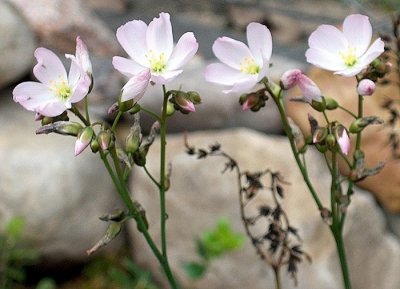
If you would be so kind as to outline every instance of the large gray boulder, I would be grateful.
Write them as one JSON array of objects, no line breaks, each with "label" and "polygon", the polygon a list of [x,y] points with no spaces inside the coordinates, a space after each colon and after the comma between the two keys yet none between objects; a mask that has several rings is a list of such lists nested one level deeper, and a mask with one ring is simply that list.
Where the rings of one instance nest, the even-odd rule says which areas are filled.
[{"label": "large gray boulder", "polygon": [[[236,176],[232,173],[219,174],[224,167],[224,160],[218,157],[201,160],[188,156],[185,152],[182,134],[168,138],[168,160],[173,164],[171,187],[167,193],[168,233],[169,259],[174,271],[187,287],[216,289],[223,288],[237,289],[248,288],[273,288],[274,284],[273,273],[269,266],[259,259],[248,239],[243,249],[227,255],[213,263],[205,278],[195,282],[188,280],[183,273],[182,263],[196,259],[194,239],[203,231],[214,227],[218,217],[225,216],[230,219],[235,230],[244,232],[239,214]],[[323,222],[296,166],[287,141],[282,137],[272,137],[244,129],[194,133],[189,135],[190,143],[199,147],[205,147],[218,141],[224,150],[235,158],[243,170],[257,171],[267,168],[279,171],[291,185],[287,186],[284,206],[294,227],[299,228],[299,232],[304,241],[304,250],[310,254],[313,260],[311,264],[304,262],[299,267],[299,284],[296,288],[283,269],[283,288],[312,289],[316,288],[333,289],[343,288],[339,264],[334,243],[327,225]],[[400,244],[398,239],[386,230],[384,218],[381,210],[369,194],[358,189],[352,199],[344,232],[351,275],[354,289],[389,289],[398,288],[400,264]],[[142,171],[137,169],[130,185],[135,196],[147,210],[151,234],[157,239],[159,235],[159,225],[158,193]],[[324,204],[328,207],[330,176],[323,168],[323,161],[317,153],[310,151],[307,158],[310,176]],[[165,280],[155,259],[132,223],[130,230],[132,237],[133,251],[139,263],[151,269],[160,280]],[[157,176],[159,155],[157,145],[151,149],[148,159],[148,169]]]},{"label": "large gray boulder", "polygon": [[0,83],[0,89],[8,85],[24,75],[30,68],[33,61],[32,57],[35,46],[35,40],[33,34],[24,18],[6,1],[0,1]]},{"label": "large gray boulder", "polygon": [[[9,219],[15,216],[21,216],[25,219],[26,225],[24,232],[24,239],[30,248],[35,249],[52,261],[70,260],[75,261],[83,261],[87,259],[86,250],[90,248],[102,237],[107,227],[106,223],[100,221],[98,217],[113,210],[118,204],[118,198],[114,191],[112,183],[99,157],[92,154],[90,149],[74,158],[74,138],[57,135],[35,135],[35,130],[41,125],[33,120],[34,114],[26,111],[21,107],[11,101],[11,91],[0,101],[0,169],[0,231]],[[114,250],[118,245],[118,240],[114,245]]]}]

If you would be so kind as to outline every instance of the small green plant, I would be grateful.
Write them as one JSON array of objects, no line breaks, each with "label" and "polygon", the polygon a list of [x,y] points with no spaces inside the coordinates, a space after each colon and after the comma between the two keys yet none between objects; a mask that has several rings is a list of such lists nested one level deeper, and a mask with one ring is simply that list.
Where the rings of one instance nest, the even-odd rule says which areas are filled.
[{"label": "small green plant", "polygon": [[14,284],[22,283],[25,279],[25,275],[24,266],[32,264],[38,261],[39,255],[36,251],[22,247],[22,234],[24,229],[25,223],[24,219],[21,217],[13,217],[5,226],[4,231],[0,233],[0,288],[5,289],[9,289],[14,288]]},{"label": "small green plant", "polygon": [[232,230],[230,222],[227,218],[220,218],[215,228],[209,231],[205,231],[196,241],[197,251],[200,261],[195,261],[184,263],[183,268],[188,276],[193,279],[201,279],[205,274],[211,261],[227,253],[241,248],[244,242],[245,236],[242,234],[237,233]]}]

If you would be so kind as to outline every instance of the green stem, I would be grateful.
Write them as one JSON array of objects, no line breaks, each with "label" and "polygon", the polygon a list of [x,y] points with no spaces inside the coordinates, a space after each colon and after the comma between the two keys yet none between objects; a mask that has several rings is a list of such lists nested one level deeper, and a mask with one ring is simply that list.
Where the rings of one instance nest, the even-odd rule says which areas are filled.
[{"label": "green stem", "polygon": [[152,111],[142,106],[141,107],[141,111],[142,111],[148,114],[156,119],[160,122],[161,122],[161,117]]},{"label": "green stem", "polygon": [[116,127],[119,121],[123,114],[123,112],[119,111],[118,112],[118,113],[115,119],[114,120],[113,125],[112,123],[111,131],[115,132]]},{"label": "green stem", "polygon": [[143,166],[144,170],[147,175],[155,185],[159,188],[160,188],[160,185],[150,172],[148,170],[146,166]]},{"label": "green stem", "polygon": [[90,122],[90,116],[88,106],[88,97],[87,95],[84,99],[84,103],[85,111],[86,119],[88,122],[89,124]]},{"label": "green stem", "polygon": [[165,259],[167,260],[168,256],[167,255],[166,228],[166,215],[165,192],[165,173],[166,151],[166,129],[167,107],[168,97],[165,85],[163,85],[163,93],[164,97],[163,98],[162,115],[160,123],[160,140],[161,144],[160,153],[160,177],[159,184],[160,204],[160,208],[161,214],[160,218],[161,224],[161,234],[162,252]]},{"label": "green stem", "polygon": [[266,85],[267,90],[268,90],[275,102],[278,108],[283,126],[286,134],[289,140],[290,145],[296,162],[300,170],[304,180],[319,210],[323,210],[323,206],[309,178],[305,167],[302,163],[297,150],[293,134],[291,130],[290,126],[286,117],[285,109],[284,108],[282,91],[281,89],[277,95],[275,95],[268,85]]},{"label": "green stem", "polygon": [[88,118],[87,120],[80,112],[74,104],[73,104],[70,110],[83,122],[85,126],[90,126],[90,122]]},{"label": "green stem", "polygon": [[161,265],[171,286],[171,288],[175,289],[179,288],[170,268],[169,264],[166,258],[164,258],[151,237],[149,233],[146,225],[141,215],[138,211],[133,202],[130,196],[127,188],[123,180],[123,175],[119,163],[115,148],[111,150],[111,156],[113,160],[117,174],[115,174],[104,152],[100,150],[100,155],[103,162],[121,198],[128,209],[130,214],[134,217],[136,221],[140,231],[143,235],[147,243]]},{"label": "green stem", "polygon": [[343,280],[345,289],[352,289],[351,285],[348,266],[346,256],[343,239],[342,232],[336,228],[331,227],[332,234],[333,234],[335,239],[337,250],[339,256],[339,260],[341,265]]},{"label": "green stem", "polygon": [[350,115],[354,118],[357,119],[357,115],[356,115],[352,112],[346,108],[342,106],[339,105],[338,108],[344,111]]}]

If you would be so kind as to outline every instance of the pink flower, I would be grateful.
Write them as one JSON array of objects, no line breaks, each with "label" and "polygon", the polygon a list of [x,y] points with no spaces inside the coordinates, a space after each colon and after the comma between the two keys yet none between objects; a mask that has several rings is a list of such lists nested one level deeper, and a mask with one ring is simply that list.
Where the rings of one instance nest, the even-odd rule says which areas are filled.
[{"label": "pink flower", "polygon": [[[116,36],[119,42],[130,57],[130,59],[117,56],[113,57],[113,67],[128,77],[133,77],[142,74],[137,80],[142,83],[136,86],[137,90],[131,89],[128,97],[133,98],[143,95],[147,87],[143,83],[150,81],[159,84],[165,84],[171,81],[182,72],[181,67],[187,63],[194,55],[197,51],[198,47],[198,43],[192,32],[188,32],[182,35],[174,48],[173,40],[172,27],[169,13],[160,13],[158,18],[154,18],[148,25],[142,21],[138,20],[133,20],[118,28]],[[129,86],[132,86],[135,80],[132,80]],[[150,76],[148,81],[144,77]],[[150,71],[148,73],[143,71]]]},{"label": "pink flower", "polygon": [[374,82],[372,80],[368,79],[362,79],[359,83],[357,87],[357,91],[359,95],[365,96],[369,96],[373,94],[375,90],[376,86]]},{"label": "pink flower", "polygon": [[316,84],[309,78],[298,69],[293,69],[287,71],[282,75],[281,80],[282,87],[285,89],[289,89],[297,85],[298,85],[302,93],[303,100],[310,104],[314,101],[321,102],[322,100],[322,95],[320,90]]},{"label": "pink flower", "polygon": [[248,46],[241,42],[227,37],[218,38],[214,43],[212,48],[215,55],[222,63],[216,63],[208,65],[205,72],[205,77],[207,81],[223,85],[227,87],[224,93],[240,93],[247,92],[251,89],[261,80],[266,76],[272,51],[272,38],[269,29],[265,26],[258,23],[250,23],[247,27],[247,38]]},{"label": "pink flower", "polygon": [[308,62],[314,65],[327,70],[333,71],[337,74],[349,77],[357,74],[367,66],[384,51],[384,42],[378,37],[370,47],[372,36],[372,28],[368,17],[363,15],[356,14],[347,16],[343,23],[343,32],[331,25],[321,25],[313,32],[309,38],[309,48],[306,53],[306,57]]},{"label": "pink flower", "polygon": [[40,115],[52,117],[60,115],[66,110],[70,108],[72,104],[80,101],[87,95],[91,84],[91,79],[77,61],[73,60],[69,71],[68,75],[60,59],[51,51],[45,48],[37,48],[34,53],[38,63],[34,67],[33,72],[35,76],[40,82],[35,82],[31,81],[22,83],[16,86],[13,91],[13,97],[14,101],[19,103],[26,109],[40,114]]},{"label": "pink flower", "polygon": [[351,143],[349,135],[347,131],[343,126],[339,126],[336,132],[336,136],[337,142],[342,153],[346,155],[348,155],[349,151],[350,151]]},{"label": "pink flower", "polygon": [[121,97],[121,101],[123,102],[132,99],[136,102],[140,100],[144,94],[146,90],[151,78],[151,74],[150,69],[146,69],[142,71],[141,71],[137,74],[131,77],[129,81],[126,83],[122,89]]}]

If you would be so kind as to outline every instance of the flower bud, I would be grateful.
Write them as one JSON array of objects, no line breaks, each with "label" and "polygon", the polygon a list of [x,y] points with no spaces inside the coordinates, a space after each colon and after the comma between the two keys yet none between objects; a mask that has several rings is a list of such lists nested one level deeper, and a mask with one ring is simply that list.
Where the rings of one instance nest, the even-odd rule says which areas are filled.
[{"label": "flower bud", "polygon": [[326,108],[326,104],[324,100],[320,102],[318,101],[312,100],[310,104],[311,104],[311,107],[320,112],[323,112]]},{"label": "flower bud", "polygon": [[79,136],[75,143],[75,156],[76,156],[83,152],[86,147],[90,144],[94,135],[94,131],[93,131],[92,127],[88,126],[89,127],[86,127],[82,130],[81,131]]},{"label": "flower bud", "polygon": [[133,159],[136,165],[140,166],[144,166],[146,163],[146,157],[148,150],[148,149],[141,147],[134,153],[133,158]]},{"label": "flower bud", "polygon": [[107,113],[108,115],[112,115],[118,111],[118,103],[116,103],[118,102],[114,103],[108,108]]},{"label": "flower bud", "polygon": [[328,134],[328,130],[326,128],[322,127],[317,127],[319,128],[316,128],[313,134],[313,143],[322,143],[320,142],[324,141]]},{"label": "flower bud", "polygon": [[130,131],[130,132],[127,137],[125,143],[125,148],[127,153],[135,153],[139,148],[141,141],[141,133],[140,126],[133,126]]},{"label": "flower bud", "polygon": [[79,132],[83,129],[82,125],[76,122],[66,121],[56,121],[58,122],[51,123],[43,126],[36,131],[36,134],[42,134],[55,133],[59,134],[64,135],[78,136]]},{"label": "flower bud", "polygon": [[103,130],[101,131],[100,131],[97,137],[97,140],[99,145],[103,151],[107,150],[110,146],[112,138],[112,134],[110,130]]},{"label": "flower bud", "polygon": [[336,139],[334,135],[330,134],[328,134],[325,140],[327,145],[328,145],[329,149],[333,149],[336,145]]},{"label": "flower bud", "polygon": [[323,144],[316,143],[315,146],[319,152],[324,153],[326,153],[328,149],[327,145],[325,144],[327,143]]},{"label": "flower bud", "polygon": [[341,125],[338,125],[336,128],[336,136],[337,142],[341,151],[344,155],[348,155],[350,148],[351,145],[350,138],[347,131],[345,127]]},{"label": "flower bud", "polygon": [[124,112],[126,112],[133,108],[134,104],[134,100],[132,99],[128,99],[130,100],[124,101],[119,100],[118,105],[118,107],[119,111]]},{"label": "flower bud", "polygon": [[287,90],[292,88],[297,84],[299,76],[302,74],[301,70],[297,69],[292,69],[283,73],[280,80],[280,85],[282,89]]},{"label": "flower bud", "polygon": [[99,143],[97,139],[93,139],[90,144],[91,149],[93,153],[97,153],[100,147]]},{"label": "flower bud", "polygon": [[195,105],[200,104],[201,104],[202,101],[200,95],[195,91],[188,91],[187,93],[188,99],[194,103]]},{"label": "flower bud", "polygon": [[369,96],[373,94],[375,90],[376,86],[374,82],[372,80],[368,79],[362,79],[359,83],[357,87],[357,91],[359,95],[364,96]]},{"label": "flower bud", "polygon": [[326,108],[326,109],[331,110],[335,110],[339,105],[337,101],[332,98],[328,97],[324,97]]},{"label": "flower bud", "polygon": [[173,96],[170,101],[175,104],[174,105],[175,109],[176,109],[185,114],[187,114],[190,112],[196,112],[194,104],[189,97],[190,96],[186,93],[182,91],[178,91],[174,93]]},{"label": "flower bud", "polygon": [[171,116],[173,115],[175,111],[174,104],[172,102],[168,101],[166,111],[167,116]]},{"label": "flower bud", "polygon": [[56,120],[52,117],[44,116],[41,120],[41,122],[42,126],[44,126],[52,123]]}]

